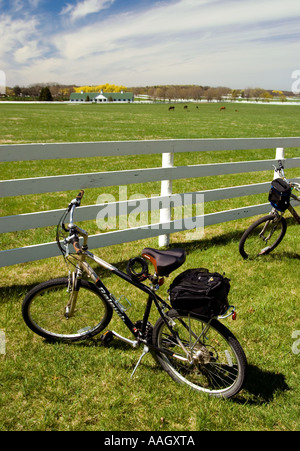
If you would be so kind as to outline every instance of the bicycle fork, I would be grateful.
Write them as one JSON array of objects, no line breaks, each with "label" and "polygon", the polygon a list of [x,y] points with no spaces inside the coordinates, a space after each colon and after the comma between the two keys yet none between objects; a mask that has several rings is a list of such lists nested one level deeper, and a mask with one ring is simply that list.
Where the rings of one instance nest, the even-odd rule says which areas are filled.
[{"label": "bicycle fork", "polygon": [[65,308],[65,312],[64,315],[66,319],[67,319],[71,318],[74,314],[80,286],[80,280],[82,276],[82,272],[80,268],[76,268],[76,272],[69,273],[68,284],[67,292],[70,293],[69,301],[68,302]]},{"label": "bicycle fork", "polygon": [[[262,240],[263,242],[267,244],[276,230],[278,225],[279,219],[279,217],[275,218],[272,221],[270,220],[266,222],[262,230],[259,234],[259,236]],[[269,236],[265,236],[264,234],[269,225],[273,223],[273,226],[268,235]],[[270,248],[270,246],[268,246],[261,250],[260,255],[262,255],[267,252]]]},{"label": "bicycle fork", "polygon": [[263,241],[266,242],[270,239],[274,232],[277,226],[276,227],[276,223],[274,226],[267,237],[264,236],[264,234],[271,221],[267,221],[264,226],[262,230],[259,234],[260,238],[262,238]]}]

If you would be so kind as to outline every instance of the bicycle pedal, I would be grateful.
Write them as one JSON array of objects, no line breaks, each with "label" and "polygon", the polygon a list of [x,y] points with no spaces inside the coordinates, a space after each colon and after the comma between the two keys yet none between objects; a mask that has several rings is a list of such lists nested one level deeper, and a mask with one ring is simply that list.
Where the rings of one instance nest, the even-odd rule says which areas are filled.
[{"label": "bicycle pedal", "polygon": [[101,335],[100,340],[103,346],[108,346],[110,344],[113,339],[113,332],[109,330],[103,334]]}]

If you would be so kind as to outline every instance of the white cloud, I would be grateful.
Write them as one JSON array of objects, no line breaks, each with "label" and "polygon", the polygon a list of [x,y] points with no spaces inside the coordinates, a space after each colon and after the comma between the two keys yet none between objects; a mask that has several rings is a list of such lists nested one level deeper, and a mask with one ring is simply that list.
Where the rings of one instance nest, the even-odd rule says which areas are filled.
[{"label": "white cloud", "polygon": [[[300,0],[268,0],[182,0],[170,3],[162,2],[148,4],[146,10],[117,13],[112,10],[103,18],[101,11],[111,5],[115,0],[83,0],[74,5],[68,4],[60,14],[70,19],[67,25],[63,20],[60,31],[45,31],[36,16],[15,20],[6,16],[1,20],[0,41],[0,62],[9,65],[12,76],[22,78],[24,84],[40,81],[56,81],[81,84],[111,82],[130,86],[135,85],[167,83],[195,83],[236,87],[256,86],[284,89],[289,89],[292,71],[298,69],[300,8]],[[80,25],[79,19],[89,16],[89,25]]]},{"label": "white cloud", "polygon": [[11,0],[11,10],[15,13],[21,10],[27,9],[28,7],[32,9],[36,9],[39,5],[42,0]]},{"label": "white cloud", "polygon": [[[295,11],[295,4],[300,16],[300,3],[296,0],[286,0],[284,10],[281,0],[253,0],[249,2],[235,1],[216,2],[212,4],[205,1],[201,3],[189,0],[182,0],[177,3],[169,5],[162,5],[140,14],[131,13],[118,16],[118,21],[114,16],[100,24],[86,26],[69,33],[63,33],[55,37],[54,41],[64,57],[79,58],[87,54],[110,52],[121,47],[137,48],[142,47],[150,50],[153,41],[159,41],[163,45],[165,39],[170,42],[175,41],[184,42],[187,50],[205,37],[208,43],[211,36],[211,41],[218,42],[222,45],[224,38],[232,37],[236,44],[247,35],[248,41],[284,33],[290,34],[296,30],[284,26],[284,20],[292,18]],[[280,21],[270,29],[265,25],[273,21]],[[196,40],[193,43],[193,33]],[[214,4],[216,9],[211,9]]]},{"label": "white cloud", "polygon": [[3,14],[0,17],[1,26],[0,31],[0,59],[4,58],[5,55],[11,55],[21,47],[27,42],[30,41],[37,31],[37,27],[38,23],[34,17],[30,19],[27,18],[25,19],[12,20],[10,16]]},{"label": "white cloud", "polygon": [[85,0],[74,5],[68,4],[61,12],[61,14],[66,14],[70,16],[71,21],[75,21],[84,17],[90,14],[97,13],[104,9],[108,8],[115,0]]},{"label": "white cloud", "polygon": [[[295,0],[286,0],[283,10],[281,0],[273,0],[270,10],[270,1],[262,0],[251,0],[251,2],[200,2],[183,0],[174,4],[163,4],[140,14],[135,13],[120,15],[117,21],[114,16],[99,25],[83,27],[70,33],[64,33],[55,37],[54,42],[60,52],[62,57],[69,61],[87,61],[88,54],[94,67],[101,67],[101,72],[111,66],[126,63],[136,70],[142,70],[150,66],[152,74],[156,69],[158,81],[163,66],[172,75],[172,71],[176,65],[184,70],[183,66],[188,59],[191,64],[190,70],[194,73],[205,65],[205,60],[216,54],[225,54],[223,58],[229,64],[229,57],[238,51],[244,65],[247,58],[246,52],[254,48],[259,52],[266,48],[265,60],[269,60],[270,52],[270,43],[261,44],[260,42],[286,35],[291,35],[298,32],[298,24],[285,26],[284,20],[291,16],[291,11],[295,11]],[[300,2],[296,9],[300,12]],[[162,66],[156,65],[161,60]],[[252,64],[249,60],[247,66]],[[251,52],[254,57],[256,52]]]},{"label": "white cloud", "polygon": [[32,41],[27,44],[17,49],[14,54],[14,58],[16,62],[22,64],[26,63],[30,60],[41,57],[43,54],[43,48],[40,47],[38,41]]}]

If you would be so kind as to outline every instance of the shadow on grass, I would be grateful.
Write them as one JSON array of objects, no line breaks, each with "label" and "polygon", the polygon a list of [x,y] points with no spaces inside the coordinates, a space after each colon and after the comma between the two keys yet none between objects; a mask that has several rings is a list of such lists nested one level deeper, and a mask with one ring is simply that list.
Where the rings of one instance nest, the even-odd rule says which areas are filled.
[{"label": "shadow on grass", "polygon": [[[246,380],[242,391],[231,399],[231,401],[237,404],[260,405],[272,402],[276,393],[284,392],[289,390],[289,387],[286,382],[283,374],[270,371],[265,371],[253,365],[248,365]],[[113,339],[107,347],[112,348],[117,351],[123,352],[127,352],[131,350],[135,353],[136,359],[133,365],[131,358],[128,362],[128,371],[131,373],[143,349],[133,351],[129,345],[117,339]],[[81,346],[85,347],[92,346],[104,346],[98,336],[93,339],[82,342],[66,344],[69,346]],[[154,367],[149,365],[146,360],[142,360],[141,367],[146,367],[146,368],[154,372],[154,374],[163,370],[155,357],[155,353],[150,351],[149,355],[153,357],[156,362],[156,366]]]},{"label": "shadow on grass", "polygon": [[[234,402],[240,404],[246,404],[259,405],[272,402],[275,394],[289,390],[289,387],[285,381],[285,377],[283,374],[270,371],[264,371],[253,365],[248,365],[246,381],[242,391],[231,400]],[[109,346],[112,346],[116,349],[128,350],[128,345],[114,339]],[[163,371],[158,362],[155,368],[149,367],[145,361],[141,364],[154,371]],[[155,355],[152,356],[156,361]],[[140,356],[137,353],[137,358]]]},{"label": "shadow on grass", "polygon": [[289,386],[286,384],[284,375],[269,371],[264,371],[253,365],[249,365],[248,368],[246,381],[242,392],[232,399],[234,402],[244,404],[244,403],[258,405],[271,402],[273,400],[275,393],[282,392],[289,390]]},{"label": "shadow on grass", "polygon": [[274,252],[268,255],[268,258],[272,259],[274,261],[280,261],[284,258],[289,259],[296,259],[300,260],[300,254],[295,252],[287,252],[283,251],[281,252],[278,250],[274,250]]}]

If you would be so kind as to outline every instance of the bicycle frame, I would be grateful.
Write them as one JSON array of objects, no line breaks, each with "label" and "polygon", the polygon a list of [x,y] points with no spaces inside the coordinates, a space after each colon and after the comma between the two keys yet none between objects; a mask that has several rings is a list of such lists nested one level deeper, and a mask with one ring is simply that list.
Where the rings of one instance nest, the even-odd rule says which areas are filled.
[{"label": "bicycle frame", "polygon": [[[143,323],[141,333],[145,333],[146,326],[149,316],[153,301],[154,302],[161,316],[165,317],[158,303],[158,300],[166,306],[168,305],[158,296],[154,292],[151,288],[138,281],[133,280],[130,276],[107,262],[96,256],[89,251],[82,251],[76,267],[75,279],[73,282],[73,289],[76,293],[80,287],[80,282],[78,284],[83,272],[86,272],[90,277],[101,294],[125,324],[135,337],[139,336],[139,332],[126,313],[124,308],[115,298],[101,280],[97,274],[85,260],[87,257],[96,262],[97,264],[110,271],[127,282],[136,287],[147,294],[148,298],[143,319]],[[73,303],[76,303],[76,294],[73,299]],[[74,306],[72,306],[72,310],[74,310]]]},{"label": "bicycle frame", "polygon": [[[80,287],[80,280],[84,271],[88,274],[101,294],[121,319],[137,340],[131,340],[120,335],[113,330],[111,334],[135,348],[139,347],[140,342],[144,344],[144,351],[137,364],[132,374],[132,377],[143,356],[148,352],[150,348],[158,352],[171,356],[180,360],[191,362],[192,360],[191,355],[195,346],[207,332],[214,317],[210,318],[199,336],[196,336],[189,326],[181,318],[180,322],[192,335],[196,340],[193,347],[188,352],[186,348],[182,343],[178,335],[172,328],[173,323],[172,319],[166,317],[163,311],[164,308],[172,309],[164,300],[155,293],[156,286],[149,287],[138,281],[133,280],[130,276],[117,268],[86,250],[81,252],[79,261],[77,262],[75,274],[72,281],[71,298],[67,306],[71,304],[70,311],[74,311],[77,298],[77,294]],[[134,324],[126,313],[124,308],[103,283],[97,274],[85,260],[89,258],[104,268],[109,270],[116,275],[147,294],[148,298],[142,322],[142,326],[140,330]],[[157,347],[149,343],[145,337],[146,329],[151,309],[153,303],[154,303],[160,315],[174,338],[186,354],[185,358],[171,351]],[[235,310],[235,306],[229,306],[228,311],[223,315],[218,318],[224,319],[234,314]],[[161,309],[159,302],[163,305]]]},{"label": "bicycle frame", "polygon": [[[80,288],[80,279],[84,271],[88,274],[101,294],[121,319],[137,340],[131,340],[120,335],[113,331],[113,335],[135,348],[137,348],[141,342],[148,347],[156,351],[176,358],[180,360],[190,361],[190,357],[178,336],[170,326],[171,320],[164,315],[162,308],[171,308],[167,303],[154,292],[155,286],[151,288],[138,281],[133,280],[131,277],[117,268],[86,250],[81,252],[79,261],[77,262],[75,276],[72,282],[71,298],[68,303],[67,308],[70,304],[70,312],[74,311],[78,292]],[[97,274],[85,260],[87,257],[94,261],[98,264],[139,289],[149,295],[148,298],[142,322],[142,327],[140,331],[125,312],[124,308],[115,298],[103,283]],[[144,336],[146,329],[151,309],[153,302],[158,311],[171,333],[178,343],[186,353],[186,358],[165,349],[160,348],[148,343]],[[213,318],[211,318],[206,327],[197,338],[198,342],[209,327],[210,323]],[[161,309],[159,302],[163,305]],[[148,350],[143,352],[148,352]]]},{"label": "bicycle frame", "polygon": [[[70,205],[70,222],[67,229],[73,234],[64,240],[66,247],[66,255],[69,255],[68,248],[68,244],[71,242],[77,255],[77,259],[76,271],[72,281],[71,295],[66,309],[69,316],[74,312],[77,298],[78,291],[80,287],[80,280],[84,271],[88,274],[101,294],[121,319],[136,338],[141,334],[143,336],[146,330],[147,323],[149,316],[153,301],[158,311],[173,335],[174,331],[169,326],[169,324],[159,304],[161,301],[163,308],[171,308],[165,301],[155,294],[155,287],[150,288],[137,280],[135,280],[125,273],[102,259],[96,256],[88,250],[87,241],[88,243],[88,233],[84,230],[73,223],[74,212],[77,205],[76,200],[80,201],[83,195],[83,190]],[[148,294],[148,298],[143,318],[141,331],[138,330],[125,312],[125,310],[119,302],[114,297],[103,283],[97,274],[86,261],[86,258],[89,258],[96,263],[144,292]],[[133,346],[137,346],[137,342],[132,340],[124,339],[125,341],[130,342]],[[80,247],[78,235],[83,236],[83,243]],[[138,340],[142,341],[141,336]]]}]

